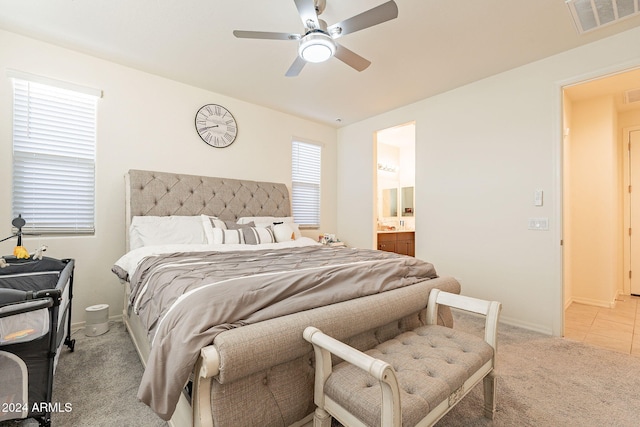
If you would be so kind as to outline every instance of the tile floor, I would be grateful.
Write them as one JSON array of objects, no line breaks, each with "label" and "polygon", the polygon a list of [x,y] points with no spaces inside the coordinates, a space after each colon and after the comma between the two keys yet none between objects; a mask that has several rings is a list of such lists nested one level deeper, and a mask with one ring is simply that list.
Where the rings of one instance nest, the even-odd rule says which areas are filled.
[{"label": "tile floor", "polygon": [[632,355],[640,358],[640,297],[630,296],[619,296],[615,308],[611,309],[576,303],[572,303],[565,311],[565,338],[584,342],[596,346]]}]

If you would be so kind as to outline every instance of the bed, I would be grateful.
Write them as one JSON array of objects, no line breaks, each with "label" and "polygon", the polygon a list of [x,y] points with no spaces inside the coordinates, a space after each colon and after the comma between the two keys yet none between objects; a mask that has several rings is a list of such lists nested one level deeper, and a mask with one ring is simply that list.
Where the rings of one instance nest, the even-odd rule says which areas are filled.
[{"label": "bed", "polygon": [[[285,184],[219,178],[130,169],[126,177],[126,253],[114,264],[113,271],[125,284],[125,304],[123,318],[146,369],[137,395],[162,418],[177,426],[300,426],[309,424],[315,407],[313,400],[314,360],[312,347],[301,337],[305,327],[311,324],[362,351],[425,323],[425,310],[430,289],[436,288],[459,294],[460,286],[454,278],[438,276],[432,264],[414,258],[376,250],[326,246],[302,236],[291,215],[289,193]],[[439,314],[440,323],[452,327],[451,312],[444,308]]]}]

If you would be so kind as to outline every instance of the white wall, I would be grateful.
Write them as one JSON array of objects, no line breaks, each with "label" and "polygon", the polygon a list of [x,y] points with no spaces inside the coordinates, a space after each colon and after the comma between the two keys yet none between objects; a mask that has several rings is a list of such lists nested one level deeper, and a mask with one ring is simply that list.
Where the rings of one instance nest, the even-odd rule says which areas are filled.
[{"label": "white wall", "polygon": [[[634,110],[621,113],[618,116],[618,121],[619,127],[621,131],[625,128],[636,126],[640,125],[640,109],[636,109],[638,110]],[[623,139],[621,133],[620,137],[621,141]]]},{"label": "white wall", "polygon": [[[371,194],[372,140],[374,131],[416,120],[416,256],[433,262],[440,274],[459,277],[464,294],[502,301],[504,321],[548,333],[561,334],[562,320],[561,204],[562,102],[560,86],[640,64],[640,27],[616,36],[521,67],[342,128],[338,131],[338,180],[342,183],[338,190],[338,230],[342,239],[353,245],[372,247],[373,211]],[[529,231],[527,225],[530,217],[549,217],[550,231]],[[533,196],[536,189],[544,190],[544,207],[534,207]]]},{"label": "white wall", "polygon": [[566,240],[571,249],[571,262],[564,264],[571,277],[571,299],[577,302],[606,307],[613,307],[618,289],[622,289],[622,213],[621,198],[622,186],[620,142],[617,137],[617,115],[613,96],[608,95],[572,103],[572,117],[569,123],[571,139],[567,162],[571,172],[563,174],[568,182],[570,195],[565,193],[572,210],[564,215],[571,238]]},{"label": "white wall", "polygon": [[[9,68],[102,89],[105,95],[98,102],[96,234],[90,237],[27,237],[22,243],[31,251],[41,243],[49,245],[48,256],[76,258],[76,270],[73,322],[84,321],[84,307],[99,303],[109,303],[111,316],[121,313],[123,287],[109,269],[124,252],[124,175],[128,169],[146,169],[193,174],[291,183],[291,139],[295,137],[323,143],[321,232],[336,233],[336,129],[218,94],[210,92],[7,32],[0,31],[0,155],[0,201],[0,237],[8,236],[11,231],[12,85],[5,72]],[[199,139],[194,128],[194,119],[197,109],[208,102],[222,104],[234,114],[239,126],[238,138],[230,147],[223,149],[209,147]],[[15,244],[14,239],[0,244],[0,254],[10,254]]]}]

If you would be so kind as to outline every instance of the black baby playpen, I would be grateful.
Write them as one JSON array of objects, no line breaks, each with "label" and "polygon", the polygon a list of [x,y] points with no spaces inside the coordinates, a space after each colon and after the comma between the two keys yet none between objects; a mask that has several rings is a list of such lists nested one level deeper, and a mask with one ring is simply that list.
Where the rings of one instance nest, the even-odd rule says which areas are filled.
[{"label": "black baby playpen", "polygon": [[0,270],[0,421],[36,418],[42,427],[51,425],[51,412],[65,409],[57,408],[58,402],[52,402],[52,390],[54,374],[60,350],[64,343],[73,352],[75,343],[70,334],[74,262],[73,258],[60,260],[46,257],[39,259],[18,259],[14,257],[4,257],[5,265]]}]

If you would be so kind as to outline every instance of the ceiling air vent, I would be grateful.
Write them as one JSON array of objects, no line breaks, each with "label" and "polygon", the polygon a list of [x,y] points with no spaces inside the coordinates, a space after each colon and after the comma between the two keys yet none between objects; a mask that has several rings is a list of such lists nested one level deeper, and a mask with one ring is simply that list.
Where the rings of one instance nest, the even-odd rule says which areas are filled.
[{"label": "ceiling air vent", "polygon": [[629,90],[624,93],[624,98],[625,104],[640,102],[640,88],[636,89],[633,89]]},{"label": "ceiling air vent", "polygon": [[639,14],[639,0],[565,0],[566,3],[572,15],[577,31],[581,34],[635,15]]}]

